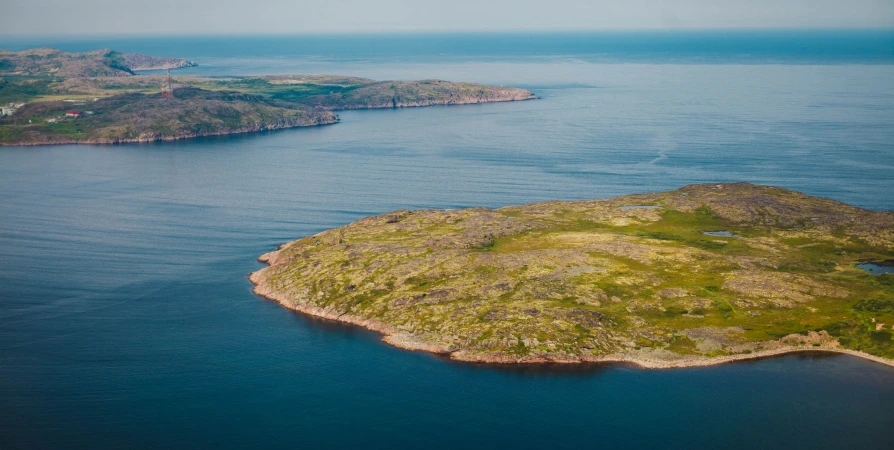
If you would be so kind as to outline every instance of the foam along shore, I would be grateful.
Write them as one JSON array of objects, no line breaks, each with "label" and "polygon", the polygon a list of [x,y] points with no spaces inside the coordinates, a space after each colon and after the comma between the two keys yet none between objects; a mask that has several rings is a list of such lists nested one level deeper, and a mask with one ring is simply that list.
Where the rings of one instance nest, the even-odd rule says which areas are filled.
[{"label": "foam along shore", "polygon": [[[864,259],[891,259],[894,216],[778,188],[739,183],[724,185],[695,185],[668,192],[580,202],[552,202],[491,210],[480,208],[449,211],[396,211],[288,243],[259,259],[269,265],[250,275],[255,293],[301,313],[361,326],[384,335],[383,341],[400,348],[444,354],[455,360],[486,363],[557,363],[626,362],[649,368],[695,367],[804,351],[844,353],[894,366],[891,326],[894,318],[889,275],[869,275],[854,265]],[[662,209],[623,209],[636,202],[662,205]],[[703,235],[717,229],[734,231],[735,237]]]}]

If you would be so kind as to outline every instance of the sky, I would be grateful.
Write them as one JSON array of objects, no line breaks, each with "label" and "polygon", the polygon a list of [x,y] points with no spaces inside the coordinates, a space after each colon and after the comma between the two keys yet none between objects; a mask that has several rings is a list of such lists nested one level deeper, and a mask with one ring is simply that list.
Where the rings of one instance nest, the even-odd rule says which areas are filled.
[{"label": "sky", "polygon": [[0,34],[193,34],[454,31],[527,31],[738,28],[894,28],[894,0],[545,0],[148,0],[0,0]]}]

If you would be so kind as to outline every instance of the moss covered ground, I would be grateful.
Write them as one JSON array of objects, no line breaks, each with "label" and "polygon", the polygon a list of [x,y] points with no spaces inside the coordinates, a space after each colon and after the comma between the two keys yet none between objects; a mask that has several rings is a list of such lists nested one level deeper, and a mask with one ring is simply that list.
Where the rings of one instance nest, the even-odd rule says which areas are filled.
[{"label": "moss covered ground", "polygon": [[[263,271],[265,287],[288,299],[296,309],[315,308],[333,317],[343,315],[370,320],[420,343],[473,360],[583,360],[633,352],[704,357],[736,355],[783,347],[852,349],[894,360],[894,282],[891,275],[872,275],[856,267],[859,262],[894,260],[894,214],[867,210],[778,188],[741,184],[688,186],[675,191],[591,201],[553,202],[490,210],[481,208],[451,211],[397,211],[299,240],[268,256],[271,266]],[[729,237],[704,234],[724,230]]]}]

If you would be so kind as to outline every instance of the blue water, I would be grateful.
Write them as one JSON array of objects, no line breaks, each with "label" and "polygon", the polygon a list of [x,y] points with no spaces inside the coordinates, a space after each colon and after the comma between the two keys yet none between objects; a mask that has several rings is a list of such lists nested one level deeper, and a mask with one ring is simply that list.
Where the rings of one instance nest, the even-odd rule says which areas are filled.
[{"label": "blue water", "polygon": [[3,36],[3,48],[16,50],[48,45],[68,51],[86,51],[102,48],[203,60],[210,56],[237,58],[267,57],[291,59],[290,64],[308,63],[299,59],[375,62],[478,59],[507,60],[534,58],[569,58],[579,60],[621,62],[734,63],[831,64],[851,63],[890,64],[894,59],[894,29],[872,30],[758,30],[590,32],[516,33],[344,34],[293,36],[286,35],[154,36],[87,36],[78,38],[43,36]]},{"label": "blue water", "polygon": [[864,270],[874,275],[879,275],[894,274],[894,264],[888,263],[884,264],[880,263],[871,263],[867,263],[857,264],[856,267]]},{"label": "blue water", "polygon": [[281,243],[377,213],[402,208],[496,206],[552,199],[579,199],[675,188],[687,183],[741,181],[779,185],[877,210],[894,210],[890,187],[894,181],[894,66],[891,32],[771,34],[683,34],[666,44],[652,34],[552,36],[509,35],[344,37],[94,38],[64,42],[46,37],[0,41],[0,47],[53,44],[70,50],[104,47],[189,57],[200,63],[195,74],[340,73],[384,79],[430,77],[526,86],[543,98],[527,102],[456,107],[344,112],[336,126],[152,145],[0,148],[0,448],[281,447],[500,447],[533,448],[587,446],[658,448],[891,448],[894,444],[894,369],[843,355],[789,356],[701,369],[646,371],[624,366],[496,368],[455,363],[386,346],[373,333],[299,316],[252,295],[246,275],[261,266],[254,259]]}]

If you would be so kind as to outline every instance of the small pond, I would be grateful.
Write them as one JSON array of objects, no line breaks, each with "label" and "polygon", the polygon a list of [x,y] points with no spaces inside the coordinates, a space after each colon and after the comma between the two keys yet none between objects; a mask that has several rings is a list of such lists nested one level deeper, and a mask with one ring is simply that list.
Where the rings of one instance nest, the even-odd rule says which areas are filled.
[{"label": "small pond", "polygon": [[894,261],[886,261],[882,262],[864,262],[855,266],[873,275],[877,275],[890,274],[894,273]]},{"label": "small pond", "polygon": [[722,237],[736,237],[738,236],[729,231],[725,230],[720,230],[716,231],[702,231],[701,233],[705,235],[711,236]]}]

